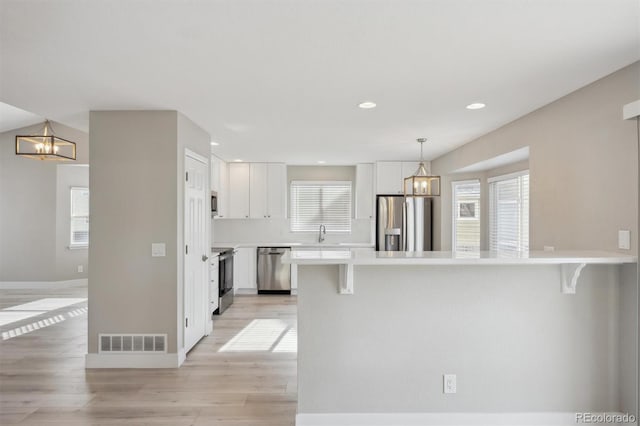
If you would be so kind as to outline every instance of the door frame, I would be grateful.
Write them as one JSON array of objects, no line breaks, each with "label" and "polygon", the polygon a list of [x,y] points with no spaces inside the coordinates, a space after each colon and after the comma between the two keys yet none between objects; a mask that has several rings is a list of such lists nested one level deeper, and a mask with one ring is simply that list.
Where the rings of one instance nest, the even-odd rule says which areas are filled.
[{"label": "door frame", "polygon": [[[207,170],[205,178],[205,218],[210,209],[210,193],[210,160],[203,156],[185,147],[182,163],[182,172],[180,177],[182,184],[182,228],[183,235],[181,247],[178,248],[182,254],[182,268],[181,275],[182,287],[181,291],[182,307],[181,306],[182,314],[179,319],[179,328],[181,336],[181,342],[179,350],[180,354],[180,364],[185,360],[187,351],[186,348],[186,334],[185,329],[186,309],[186,254],[184,249],[186,232],[186,199],[187,183],[185,178],[187,158],[189,158],[205,165]],[[206,320],[204,334],[205,336],[209,335],[212,329],[212,322],[211,317],[206,314],[210,296],[209,292],[210,272],[209,264],[207,263],[205,275],[205,292],[208,296],[203,300],[201,308],[204,310]],[[205,247],[211,247],[210,221],[205,220]]]}]

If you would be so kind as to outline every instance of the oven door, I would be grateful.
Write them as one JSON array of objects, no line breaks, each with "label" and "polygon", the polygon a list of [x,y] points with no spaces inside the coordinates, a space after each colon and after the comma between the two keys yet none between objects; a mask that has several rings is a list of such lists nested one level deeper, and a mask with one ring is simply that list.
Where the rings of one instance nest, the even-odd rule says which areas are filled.
[{"label": "oven door", "polygon": [[228,292],[233,290],[233,252],[226,252],[228,253],[221,254],[219,260],[219,296],[221,297]]},{"label": "oven door", "polygon": [[217,204],[218,198],[216,193],[212,193],[211,198],[211,210],[212,216],[217,216],[218,212],[218,202]]}]

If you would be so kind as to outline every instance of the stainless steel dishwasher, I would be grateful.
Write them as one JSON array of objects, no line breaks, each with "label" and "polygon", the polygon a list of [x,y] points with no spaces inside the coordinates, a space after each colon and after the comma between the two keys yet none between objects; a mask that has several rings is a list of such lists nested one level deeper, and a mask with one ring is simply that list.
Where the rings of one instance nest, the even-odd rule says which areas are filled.
[{"label": "stainless steel dishwasher", "polygon": [[257,252],[257,282],[258,294],[291,294],[291,266],[288,264],[283,264],[281,260],[283,255],[292,249],[289,247],[258,247]]}]

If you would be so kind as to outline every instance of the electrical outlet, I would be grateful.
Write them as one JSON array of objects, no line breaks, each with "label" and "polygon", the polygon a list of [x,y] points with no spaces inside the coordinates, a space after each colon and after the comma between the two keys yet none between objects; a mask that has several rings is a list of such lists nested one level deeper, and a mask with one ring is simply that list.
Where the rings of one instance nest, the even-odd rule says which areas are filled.
[{"label": "electrical outlet", "polygon": [[443,392],[446,394],[455,394],[457,390],[457,382],[456,375],[454,374],[444,374],[443,377]]},{"label": "electrical outlet", "polygon": [[77,271],[78,273],[82,273],[84,270],[83,265],[78,265],[77,267]]},{"label": "electrical outlet", "polygon": [[553,246],[546,246],[546,244],[543,248],[544,251],[548,251],[550,252],[555,250],[555,247]]},{"label": "electrical outlet", "polygon": [[165,257],[166,255],[166,244],[164,243],[152,243],[151,247],[152,257]]},{"label": "electrical outlet", "polygon": [[628,230],[619,230],[618,233],[618,247],[619,249],[630,250],[630,242],[631,238],[630,231]]}]

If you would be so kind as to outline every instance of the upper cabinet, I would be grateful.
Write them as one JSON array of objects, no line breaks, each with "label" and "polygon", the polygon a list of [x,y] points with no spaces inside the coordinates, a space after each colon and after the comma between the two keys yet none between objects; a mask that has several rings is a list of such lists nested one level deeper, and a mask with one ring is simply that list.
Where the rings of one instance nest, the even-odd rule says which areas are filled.
[{"label": "upper cabinet", "polygon": [[227,163],[213,154],[211,157],[211,190],[217,192],[218,196],[218,213],[217,217],[224,218],[228,213],[228,172]]},{"label": "upper cabinet", "polygon": [[250,210],[250,164],[246,163],[232,163],[228,165],[229,172],[228,217],[233,218],[249,218]]},{"label": "upper cabinet", "polygon": [[397,162],[386,161],[376,163],[376,193],[386,195],[403,193],[403,188],[401,180],[402,178],[402,162]]},{"label": "upper cabinet", "polygon": [[267,176],[268,172],[267,167],[267,163],[250,163],[250,204],[249,209],[251,218],[267,218],[267,190],[268,186],[267,181]]},{"label": "upper cabinet", "polygon": [[[376,193],[389,195],[398,194],[403,194],[403,188],[404,178],[412,176],[417,170],[420,162],[401,162],[383,161],[376,163]],[[425,162],[428,169],[429,163]]]},{"label": "upper cabinet", "polygon": [[267,166],[267,216],[270,218],[286,218],[287,182],[287,178],[286,165],[283,163],[269,163]]},{"label": "upper cabinet", "polygon": [[373,218],[374,206],[374,164],[366,163],[356,165],[356,204],[355,219],[369,219]]},{"label": "upper cabinet", "polygon": [[274,163],[233,163],[228,165],[229,169],[229,218],[255,218],[259,219],[270,218],[286,218],[286,164]]}]

